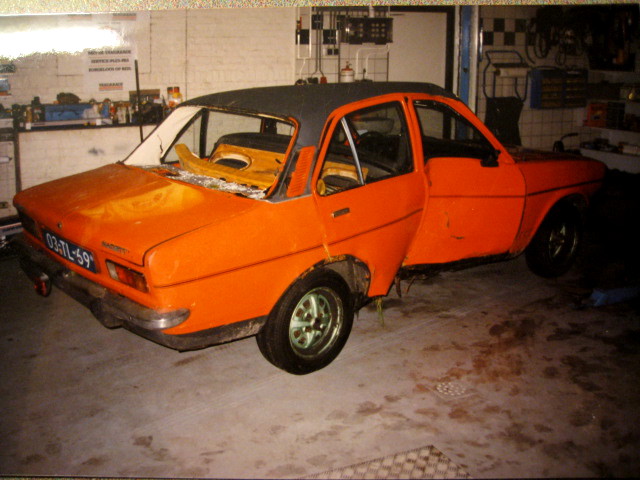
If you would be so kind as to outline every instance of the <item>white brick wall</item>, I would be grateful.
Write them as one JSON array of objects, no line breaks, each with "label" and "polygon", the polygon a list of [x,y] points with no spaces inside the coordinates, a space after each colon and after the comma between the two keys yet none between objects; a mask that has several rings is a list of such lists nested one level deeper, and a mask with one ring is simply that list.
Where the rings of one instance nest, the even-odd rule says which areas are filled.
[{"label": "white brick wall", "polygon": [[[159,88],[164,95],[168,86],[179,86],[185,99],[213,92],[248,87],[293,83],[295,76],[294,70],[295,8],[255,8],[251,9],[229,9],[158,11],[151,12],[149,38],[138,38],[137,48],[140,55],[140,87],[144,89]],[[86,130],[34,131],[20,134],[20,147],[23,188],[67,175],[80,172],[122,159],[139,143],[139,131],[135,126]],[[73,92],[84,101],[94,98],[102,101],[102,96],[95,92],[86,91],[83,75],[58,75],[59,56],[48,54],[31,56],[15,60],[16,72],[10,76],[12,95],[0,100],[7,107],[14,103],[27,104],[37,95],[43,103],[52,103],[59,92]],[[111,100],[129,100],[127,92],[110,94]]]},{"label": "white brick wall", "polygon": [[[210,9],[151,11],[148,37],[138,36],[136,47],[139,53],[140,83],[142,89],[158,88],[166,95],[166,87],[179,86],[182,93],[190,98],[212,92],[246,87],[293,83],[295,76],[294,69],[295,41],[295,8],[231,8],[227,9]],[[58,62],[69,62],[69,55],[37,54],[15,60],[16,73],[9,75],[12,95],[0,100],[6,107],[13,103],[26,104],[38,95],[43,103],[52,103],[59,92],[73,92],[84,101],[94,98],[100,102],[104,94],[87,90],[83,76],[78,74],[59,75]],[[128,92],[111,94],[111,100],[128,100]]]},{"label": "white brick wall", "polygon": [[[140,140],[139,127],[118,127],[98,129],[46,131],[33,131],[20,134],[20,150],[23,188],[27,188],[44,182],[84,171],[124,159],[133,150]],[[144,128],[144,135],[148,135],[153,127],[149,126]]]},{"label": "white brick wall", "polygon": [[293,83],[294,69],[295,9],[277,8],[251,9],[248,16],[245,9],[222,9],[198,11],[192,10],[186,13],[187,36],[186,51],[186,69],[189,82],[187,94],[192,97],[216,91],[220,91],[247,87]]}]

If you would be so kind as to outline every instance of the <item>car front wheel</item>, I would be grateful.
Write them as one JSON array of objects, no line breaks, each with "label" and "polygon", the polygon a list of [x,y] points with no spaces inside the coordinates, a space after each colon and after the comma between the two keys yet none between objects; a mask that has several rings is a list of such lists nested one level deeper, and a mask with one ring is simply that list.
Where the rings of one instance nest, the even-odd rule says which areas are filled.
[{"label": "car front wheel", "polygon": [[525,255],[528,267],[537,275],[547,278],[557,277],[567,272],[575,259],[581,237],[582,227],[581,217],[576,208],[569,204],[558,204],[552,208],[538,230],[530,244],[525,251]]},{"label": "car front wheel", "polygon": [[264,357],[277,367],[293,374],[306,374],[321,369],[334,360],[344,346],[350,333],[353,320],[353,309],[349,289],[341,277],[331,271],[317,270],[310,273],[297,282],[285,293],[269,316],[268,320],[256,337],[259,348]]}]

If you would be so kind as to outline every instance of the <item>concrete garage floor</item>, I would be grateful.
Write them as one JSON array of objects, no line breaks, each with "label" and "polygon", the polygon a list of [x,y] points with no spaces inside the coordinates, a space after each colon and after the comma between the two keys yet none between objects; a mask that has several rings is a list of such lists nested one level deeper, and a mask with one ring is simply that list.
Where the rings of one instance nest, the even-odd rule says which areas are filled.
[{"label": "concrete garage floor", "polygon": [[620,278],[626,268],[602,256],[602,244],[589,246],[575,270],[557,280],[544,280],[529,273],[523,259],[415,280],[411,286],[404,281],[402,300],[394,292],[385,300],[384,325],[372,306],[361,311],[346,347],[335,362],[315,374],[299,377],[277,370],[263,359],[253,338],[194,352],[178,353],[142,339],[122,329],[109,330],[101,326],[86,309],[55,289],[49,298],[36,297],[13,257],[0,261],[0,475],[32,475],[160,477],[322,478],[543,477],[637,476],[640,471],[640,311],[638,301],[599,307],[576,308],[590,294],[595,271],[616,271],[610,278]]}]

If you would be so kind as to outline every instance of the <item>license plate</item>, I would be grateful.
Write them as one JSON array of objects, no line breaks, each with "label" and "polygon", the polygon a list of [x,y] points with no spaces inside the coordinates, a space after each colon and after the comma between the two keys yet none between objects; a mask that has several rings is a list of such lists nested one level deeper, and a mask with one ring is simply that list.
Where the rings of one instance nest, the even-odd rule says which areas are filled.
[{"label": "license plate", "polygon": [[67,260],[88,270],[95,273],[96,269],[94,258],[92,253],[74,244],[47,230],[43,230],[45,244],[49,249],[61,256]]}]

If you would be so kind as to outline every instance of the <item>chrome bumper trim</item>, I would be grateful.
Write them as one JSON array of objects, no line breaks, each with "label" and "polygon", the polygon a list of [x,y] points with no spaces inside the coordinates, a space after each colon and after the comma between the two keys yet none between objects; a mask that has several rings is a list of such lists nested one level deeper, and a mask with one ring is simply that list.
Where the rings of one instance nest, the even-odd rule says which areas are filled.
[{"label": "chrome bumper trim", "polygon": [[165,312],[158,311],[140,304],[118,294],[68,269],[32,246],[25,240],[23,235],[19,235],[11,241],[20,258],[20,265],[29,278],[35,281],[42,278],[42,274],[46,275],[54,285],[90,309],[93,314],[107,327],[116,327],[126,323],[148,330],[161,330],[177,326],[185,321],[191,313],[188,309],[181,309]]}]

